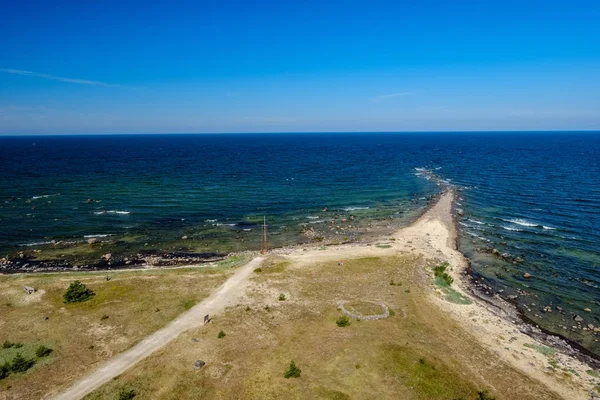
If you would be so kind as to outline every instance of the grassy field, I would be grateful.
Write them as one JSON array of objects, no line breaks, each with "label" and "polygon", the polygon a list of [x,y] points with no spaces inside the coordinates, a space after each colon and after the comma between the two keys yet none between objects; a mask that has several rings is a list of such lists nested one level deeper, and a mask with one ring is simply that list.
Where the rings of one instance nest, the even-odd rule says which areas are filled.
[{"label": "grassy field", "polygon": [[[5,349],[0,345],[0,364],[12,360],[18,352],[28,359],[36,359],[35,351],[38,346],[45,345],[53,350],[49,356],[38,358],[34,367],[24,373],[13,373],[0,381],[0,399],[29,399],[40,398],[50,392],[64,387],[89,371],[100,362],[130,347],[149,334],[157,330],[207,296],[229,276],[232,267],[247,261],[239,257],[225,260],[211,267],[125,271],[44,274],[10,275],[0,276],[0,343],[7,341],[22,344],[18,349],[16,345]],[[63,294],[71,282],[78,279],[95,292],[95,296],[83,303],[63,304]],[[34,294],[27,295],[23,289],[24,284],[38,289]]]},{"label": "grassy field", "polygon": [[[219,315],[207,326],[186,333],[127,372],[87,396],[87,400],[116,399],[120,390],[134,390],[137,399],[173,399],[196,398],[235,399],[461,399],[477,399],[477,392],[486,390],[497,399],[553,399],[558,398],[538,383],[500,362],[429,301],[427,294],[434,290],[433,280],[425,271],[425,261],[411,256],[346,260],[342,267],[333,262],[300,267],[276,257],[269,258],[252,277],[252,283],[244,300]],[[343,314],[336,308],[341,300],[360,306],[365,301],[384,302],[392,312],[390,318],[374,321],[352,321],[348,327],[337,327],[336,320]],[[301,370],[300,377],[285,379],[284,374],[293,360]],[[203,360],[207,364],[201,369],[194,369],[195,360]],[[283,292],[286,300],[278,300]],[[222,329],[224,337],[217,337]],[[391,285],[391,281],[403,283]]]}]

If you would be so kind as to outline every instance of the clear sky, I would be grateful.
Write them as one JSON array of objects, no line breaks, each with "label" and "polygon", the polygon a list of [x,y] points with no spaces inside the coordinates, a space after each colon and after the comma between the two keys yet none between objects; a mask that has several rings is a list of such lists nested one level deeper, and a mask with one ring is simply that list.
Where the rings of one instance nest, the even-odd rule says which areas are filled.
[{"label": "clear sky", "polygon": [[600,129],[600,0],[392,1],[188,1],[16,1],[0,0],[0,134],[62,133],[255,132],[322,131],[364,131]]}]

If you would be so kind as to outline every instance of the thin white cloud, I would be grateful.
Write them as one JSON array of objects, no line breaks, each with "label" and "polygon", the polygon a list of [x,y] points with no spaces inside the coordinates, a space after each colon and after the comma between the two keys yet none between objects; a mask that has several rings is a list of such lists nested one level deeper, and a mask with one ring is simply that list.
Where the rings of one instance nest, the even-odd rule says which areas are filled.
[{"label": "thin white cloud", "polygon": [[86,80],[82,79],[63,77],[55,76],[48,74],[22,70],[10,69],[4,68],[0,68],[0,72],[18,75],[35,77],[52,80],[60,81],[70,83],[88,85],[102,86],[109,87],[124,87],[124,86],[115,84],[111,84],[99,81]]},{"label": "thin white cloud", "polygon": [[379,95],[371,98],[372,103],[373,102],[379,102],[394,98],[408,96],[416,94],[418,92],[412,91],[407,91],[403,92],[400,92],[388,94]]}]

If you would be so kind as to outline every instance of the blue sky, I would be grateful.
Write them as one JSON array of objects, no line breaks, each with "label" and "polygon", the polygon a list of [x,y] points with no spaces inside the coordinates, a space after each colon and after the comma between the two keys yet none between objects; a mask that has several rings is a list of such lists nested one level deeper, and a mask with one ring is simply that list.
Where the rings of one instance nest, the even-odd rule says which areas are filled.
[{"label": "blue sky", "polygon": [[565,1],[365,1],[243,2],[39,1],[3,1],[0,49],[0,134],[212,132],[496,130],[579,130],[600,129],[600,1]]}]

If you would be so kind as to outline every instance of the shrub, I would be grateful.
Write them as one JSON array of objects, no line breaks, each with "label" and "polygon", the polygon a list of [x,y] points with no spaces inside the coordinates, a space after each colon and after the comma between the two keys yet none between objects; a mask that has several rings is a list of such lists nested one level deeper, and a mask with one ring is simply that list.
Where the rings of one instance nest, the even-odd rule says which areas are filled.
[{"label": "shrub", "polygon": [[15,344],[7,340],[6,339],[3,343],[2,347],[5,349],[7,349],[13,347]]},{"label": "shrub", "polygon": [[435,277],[441,278],[446,284],[446,285],[450,286],[453,282],[453,278],[445,272],[446,268],[450,265],[447,263],[443,263],[439,265],[434,267],[434,273]]},{"label": "shrub", "polygon": [[349,325],[350,325],[350,321],[348,317],[344,315],[335,320],[338,327],[345,327]]},{"label": "shrub", "polygon": [[478,396],[477,399],[480,400],[495,400],[495,397],[493,397],[490,395],[489,395],[487,391],[480,391],[482,392],[478,392]]},{"label": "shrub", "polygon": [[226,335],[223,330],[220,330],[217,336],[219,338],[224,338]]},{"label": "shrub", "polygon": [[103,314],[101,318],[101,320],[105,320],[109,318],[109,316],[105,314]]},{"label": "shrub", "polygon": [[36,350],[35,355],[36,353],[36,357],[40,358],[45,357],[49,355],[54,351],[44,345],[40,345]]},{"label": "shrub", "polygon": [[258,267],[260,268],[257,268],[253,271],[256,273],[260,273],[262,272],[262,268]]},{"label": "shrub", "polygon": [[294,361],[291,361],[290,365],[288,369],[284,374],[284,378],[288,379],[292,377],[296,378],[300,377],[301,373],[301,369],[297,367]]},{"label": "shrub", "polygon": [[119,391],[118,395],[118,399],[121,400],[129,400],[133,399],[136,395],[136,393],[133,389],[125,388],[121,388]]},{"label": "shrub", "polygon": [[4,378],[8,377],[8,376],[10,372],[10,365],[7,363],[2,364],[4,365],[0,365],[0,380],[4,379]]},{"label": "shrub", "polygon": [[17,348],[21,348],[23,347],[23,343],[14,343],[14,347]]},{"label": "shrub", "polygon": [[67,290],[64,294],[64,303],[70,304],[71,303],[83,302],[88,300],[96,294],[91,290],[87,288],[84,284],[79,281],[75,281],[70,284]]},{"label": "shrub", "polygon": [[35,362],[35,360],[31,359],[25,359],[20,353],[16,353],[18,354],[12,360],[10,368],[12,372],[16,373],[20,373],[25,372],[29,369],[34,366]]},{"label": "shrub", "polygon": [[281,301],[285,301],[286,299],[286,298],[285,294],[281,293],[279,296],[278,300]]}]

